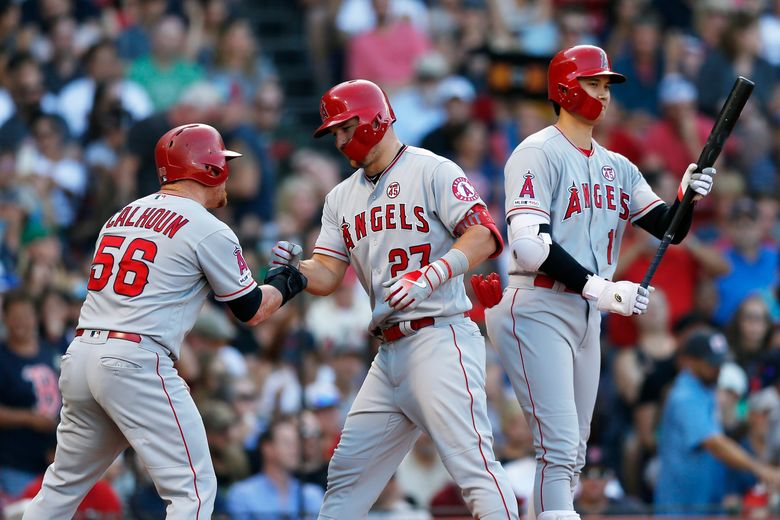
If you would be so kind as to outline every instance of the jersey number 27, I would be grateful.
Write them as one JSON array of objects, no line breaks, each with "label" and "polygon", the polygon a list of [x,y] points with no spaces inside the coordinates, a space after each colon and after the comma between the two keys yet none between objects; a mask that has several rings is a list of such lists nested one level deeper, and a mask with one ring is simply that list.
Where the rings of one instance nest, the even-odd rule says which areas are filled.
[{"label": "jersey number 27", "polygon": [[[157,245],[153,242],[145,239],[137,238],[130,242],[125,252],[119,261],[119,267],[113,285],[114,292],[121,295],[131,297],[140,295],[148,282],[149,268],[148,263],[153,263],[157,253]],[[109,282],[112,274],[116,256],[107,250],[114,249],[119,250],[127,237],[112,235],[104,235],[98,246],[93,261],[89,281],[87,287],[89,291],[102,291]]]}]

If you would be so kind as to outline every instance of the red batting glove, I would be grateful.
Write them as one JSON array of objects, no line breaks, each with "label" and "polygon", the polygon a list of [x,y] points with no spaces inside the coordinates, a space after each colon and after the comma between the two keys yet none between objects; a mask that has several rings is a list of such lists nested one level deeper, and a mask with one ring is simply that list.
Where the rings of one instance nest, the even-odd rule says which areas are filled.
[{"label": "red batting glove", "polygon": [[491,308],[500,302],[503,292],[500,279],[497,273],[493,272],[488,275],[473,275],[470,280],[474,292],[482,306],[486,308]]}]

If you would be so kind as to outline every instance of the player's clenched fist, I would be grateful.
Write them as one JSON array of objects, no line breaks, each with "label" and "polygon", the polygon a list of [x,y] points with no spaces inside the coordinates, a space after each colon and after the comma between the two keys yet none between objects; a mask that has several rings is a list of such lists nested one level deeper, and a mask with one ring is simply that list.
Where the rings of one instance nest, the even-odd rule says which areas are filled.
[{"label": "player's clenched fist", "polygon": [[635,282],[623,281],[613,282],[592,274],[583,289],[582,295],[587,299],[596,301],[597,308],[601,311],[605,311],[627,316],[634,314],[642,314],[646,312],[649,302],[649,295],[655,289],[651,286],[647,290]]},{"label": "player's clenched fist", "polygon": [[282,305],[306,288],[308,281],[306,277],[299,271],[295,268],[288,265],[283,265],[271,268],[268,272],[264,280],[265,284],[270,285],[279,290],[282,296]]},{"label": "player's clenched fist", "polygon": [[273,266],[289,265],[297,269],[303,253],[301,245],[286,241],[278,241],[272,249],[272,254],[270,264]]},{"label": "player's clenched fist", "polygon": [[685,191],[689,186],[696,194],[693,200],[696,201],[700,200],[710,193],[714,182],[714,177],[717,170],[713,167],[704,168],[701,172],[695,172],[698,166],[694,163],[690,163],[685,172],[682,181],[678,190],[678,199],[682,200]]},{"label": "player's clenched fist", "polygon": [[481,274],[472,276],[470,281],[475,294],[481,305],[486,308],[491,308],[496,305],[501,301],[502,295],[501,281],[497,273],[493,272],[488,275]]}]

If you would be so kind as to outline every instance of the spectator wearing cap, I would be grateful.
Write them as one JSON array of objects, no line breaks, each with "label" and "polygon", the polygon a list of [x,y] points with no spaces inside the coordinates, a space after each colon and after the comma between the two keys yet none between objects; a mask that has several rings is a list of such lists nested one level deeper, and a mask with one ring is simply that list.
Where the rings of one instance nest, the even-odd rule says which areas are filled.
[{"label": "spectator wearing cap", "polygon": [[770,407],[768,419],[768,431],[764,453],[768,462],[776,465],[780,465],[780,349],[774,349],[765,354],[762,365],[761,378],[761,382],[764,387],[761,392],[766,394],[766,399],[774,405]]},{"label": "spectator wearing cap", "polygon": [[450,76],[440,82],[437,90],[440,103],[444,106],[446,117],[442,124],[430,132],[423,138],[421,146],[437,154],[451,159],[455,158],[455,142],[458,136],[463,131],[463,127],[471,120],[473,104],[476,97],[475,88],[469,80],[461,76]]},{"label": "spectator wearing cap", "polygon": [[746,394],[748,389],[748,377],[740,365],[732,361],[727,361],[721,368],[717,382],[717,398],[720,419],[724,432],[732,438],[738,438],[743,432],[745,425],[745,417],[742,399]]},{"label": "spectator wearing cap", "polygon": [[780,471],[756,459],[723,433],[716,402],[716,385],[721,367],[728,359],[728,345],[723,334],[711,331],[701,331],[691,335],[683,345],[679,358],[681,369],[667,398],[662,415],[659,444],[660,465],[654,500],[656,511],[671,514],[714,513],[720,511],[724,493],[724,464],[737,469],[746,470],[772,485],[780,485]]},{"label": "spectator wearing cap", "polygon": [[[774,388],[765,388],[750,395],[747,401],[747,428],[743,435],[738,439],[739,444],[750,454],[764,461],[768,460],[767,448],[772,416],[780,411],[780,399]],[[741,505],[743,496],[751,490],[758,482],[755,476],[750,472],[727,468],[725,484],[726,488],[726,497],[723,502],[728,510],[735,510]]]},{"label": "spectator wearing cap", "polygon": [[309,385],[306,389],[305,394],[307,405],[315,416],[320,434],[322,454],[325,460],[330,460],[340,439],[343,422],[339,411],[340,399],[339,390],[332,382],[319,380]]},{"label": "spectator wearing cap", "polygon": [[271,423],[259,440],[259,450],[262,459],[261,472],[233,485],[227,494],[227,509],[232,520],[250,520],[260,518],[267,520],[281,520],[285,518],[301,518],[317,514],[325,492],[319,486],[312,484],[303,484],[293,476],[293,472],[297,469],[300,457],[300,440],[294,423],[290,420],[282,419]]},{"label": "spectator wearing cap", "polygon": [[674,73],[663,76],[658,88],[658,95],[661,118],[648,128],[644,141],[648,159],[658,159],[668,173],[679,176],[691,162],[695,164],[714,123],[712,119],[698,112],[696,106],[698,95],[696,87],[681,74]]},{"label": "spectator wearing cap", "polygon": [[391,96],[391,104],[398,120],[394,124],[394,129],[400,140],[405,143],[412,146],[419,146],[424,136],[442,123],[445,118],[445,112],[438,91],[438,86],[441,80],[447,75],[449,67],[443,55],[438,52],[432,52],[421,56],[415,63],[413,79],[409,86],[400,89]]},{"label": "spectator wearing cap", "polygon": [[715,322],[721,326],[725,325],[735,313],[743,300],[752,293],[777,288],[779,280],[778,275],[778,262],[780,262],[780,252],[776,244],[762,244],[761,230],[758,224],[758,209],[755,201],[749,198],[741,198],[734,202],[730,214],[727,231],[732,246],[725,248],[724,254],[731,267],[729,273],[716,279],[715,283],[718,293],[718,304],[714,316]]},{"label": "spectator wearing cap", "polygon": [[236,328],[223,310],[210,303],[203,306],[193,327],[188,336],[188,342],[198,354],[214,355],[224,366],[227,373],[231,378],[240,378],[249,375],[246,360],[237,349],[229,344],[236,335]]},{"label": "spectator wearing cap", "polygon": [[209,449],[214,467],[220,496],[224,497],[224,493],[228,486],[249,475],[249,463],[238,435],[238,417],[229,404],[218,400],[208,400],[199,403],[198,408],[202,416],[208,442]]},{"label": "spectator wearing cap", "polygon": [[597,446],[590,446],[587,451],[586,458],[586,463],[581,473],[578,488],[575,492],[574,508],[581,515],[630,515],[646,513],[646,508],[637,500],[626,496],[612,468],[605,464],[602,449]]}]

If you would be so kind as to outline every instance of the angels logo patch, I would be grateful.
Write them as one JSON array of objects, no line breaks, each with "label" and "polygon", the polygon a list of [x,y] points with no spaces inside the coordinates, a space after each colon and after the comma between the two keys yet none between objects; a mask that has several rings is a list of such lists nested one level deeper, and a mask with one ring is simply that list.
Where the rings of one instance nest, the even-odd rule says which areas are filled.
[{"label": "angels logo patch", "polygon": [[605,179],[609,181],[613,181],[614,180],[616,176],[613,167],[609,166],[603,166],[602,169],[602,174]]},{"label": "angels logo patch", "polygon": [[236,256],[237,261],[240,275],[249,269],[248,265],[242,254],[240,247],[235,247],[233,254]]},{"label": "angels logo patch", "polygon": [[400,193],[400,185],[398,182],[394,182],[389,185],[388,186],[386,192],[388,197],[391,198],[396,198]]},{"label": "angels logo patch", "polygon": [[453,193],[457,199],[468,202],[477,200],[479,196],[476,190],[466,177],[459,177],[453,181],[452,188]]}]

